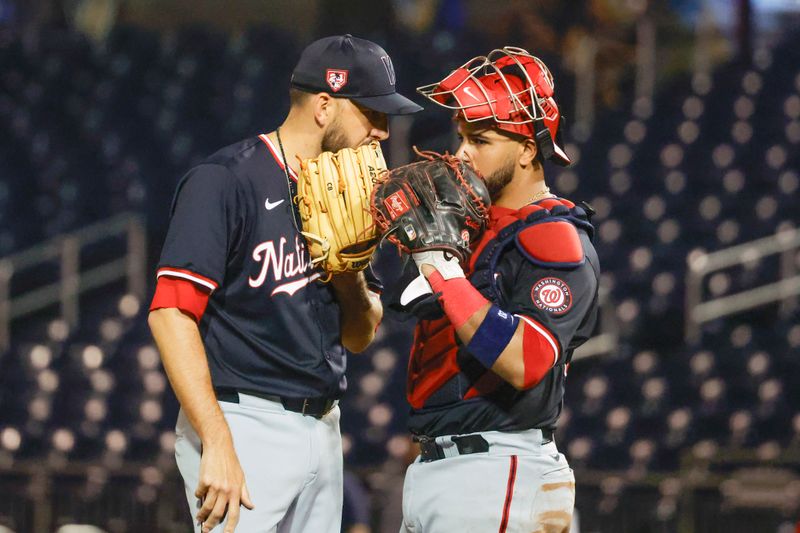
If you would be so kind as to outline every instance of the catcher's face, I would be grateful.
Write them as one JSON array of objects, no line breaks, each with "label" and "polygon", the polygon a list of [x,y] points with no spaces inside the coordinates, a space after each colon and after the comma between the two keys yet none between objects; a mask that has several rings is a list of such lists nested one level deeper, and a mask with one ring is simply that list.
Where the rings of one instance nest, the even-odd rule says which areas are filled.
[{"label": "catcher's face", "polygon": [[468,163],[484,177],[491,197],[493,201],[497,200],[501,192],[513,179],[520,155],[521,142],[511,137],[499,133],[494,129],[484,124],[467,122],[459,119],[458,124],[458,134],[460,145],[455,155]]},{"label": "catcher's face", "polygon": [[389,135],[388,126],[388,118],[386,114],[371,110],[348,99],[336,99],[338,106],[337,112],[325,132],[323,140],[323,151],[338,151],[344,148],[355,148],[359,146],[368,144],[373,141],[382,141],[388,139]]}]

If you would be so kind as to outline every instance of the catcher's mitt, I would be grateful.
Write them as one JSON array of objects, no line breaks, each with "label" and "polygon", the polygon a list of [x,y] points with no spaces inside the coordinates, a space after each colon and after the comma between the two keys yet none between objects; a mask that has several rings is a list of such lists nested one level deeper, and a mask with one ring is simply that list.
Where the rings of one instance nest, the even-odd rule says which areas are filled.
[{"label": "catcher's mitt", "polygon": [[418,152],[425,160],[399,167],[388,172],[375,187],[371,203],[373,215],[384,236],[407,253],[429,250],[443,250],[455,255],[463,265],[470,255],[470,243],[480,238],[488,223],[489,193],[483,180],[474,169],[457,158],[448,154],[443,155],[432,152]]},{"label": "catcher's mitt", "polygon": [[356,149],[345,148],[336,153],[323,152],[317,158],[301,160],[301,174],[298,180],[298,194],[295,200],[299,207],[303,228],[302,234],[306,237],[313,265],[320,264],[328,274],[327,281],[332,274],[361,271],[368,265],[376,247],[379,235],[370,213],[370,199],[374,184],[386,170],[386,164],[379,144],[374,142]]}]

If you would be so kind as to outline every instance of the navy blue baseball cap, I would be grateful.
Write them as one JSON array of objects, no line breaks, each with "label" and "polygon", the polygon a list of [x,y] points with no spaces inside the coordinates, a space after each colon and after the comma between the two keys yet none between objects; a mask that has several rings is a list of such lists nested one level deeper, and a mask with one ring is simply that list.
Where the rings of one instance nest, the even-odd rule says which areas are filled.
[{"label": "navy blue baseball cap", "polygon": [[396,92],[394,68],[390,57],[383,48],[372,42],[348,34],[341,36],[333,36],[320,39],[307,46],[303,52],[292,74],[291,85],[298,89],[311,92],[324,92],[336,97],[348,98],[372,110],[391,115],[411,114],[420,111],[422,107]]}]

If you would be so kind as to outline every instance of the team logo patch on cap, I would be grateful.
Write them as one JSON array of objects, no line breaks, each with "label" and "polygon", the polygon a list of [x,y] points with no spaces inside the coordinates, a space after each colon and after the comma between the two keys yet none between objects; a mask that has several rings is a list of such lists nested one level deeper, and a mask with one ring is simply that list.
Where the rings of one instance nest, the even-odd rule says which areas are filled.
[{"label": "team logo patch on cap", "polygon": [[398,191],[388,196],[384,201],[384,203],[389,212],[391,219],[394,220],[405,213],[410,210],[410,205],[408,199],[403,191]]},{"label": "team logo patch on cap", "polygon": [[326,81],[333,91],[337,92],[343,88],[347,84],[348,80],[348,71],[344,70],[328,69],[326,75]]},{"label": "team logo patch on cap", "polygon": [[394,86],[396,79],[394,68],[391,59],[388,55],[380,56],[384,65],[388,78],[390,85]]},{"label": "team logo patch on cap", "polygon": [[555,315],[561,315],[567,312],[572,306],[572,299],[570,287],[563,280],[553,277],[548,277],[537,282],[533,287],[531,291],[531,297],[533,302],[538,308],[549,312]]}]

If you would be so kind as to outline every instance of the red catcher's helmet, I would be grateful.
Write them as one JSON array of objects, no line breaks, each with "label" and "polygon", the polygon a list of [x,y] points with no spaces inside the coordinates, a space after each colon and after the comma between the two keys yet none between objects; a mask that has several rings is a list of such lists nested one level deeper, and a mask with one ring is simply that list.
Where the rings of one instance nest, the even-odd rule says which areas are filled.
[{"label": "red catcher's helmet", "polygon": [[497,123],[496,128],[534,139],[543,157],[563,166],[572,163],[561,145],[559,131],[560,113],[554,98],[554,83],[552,74],[542,61],[521,48],[506,47],[492,51],[486,56],[478,56],[468,61],[439,82],[419,87],[417,91],[439,105],[456,111],[460,117],[469,122],[475,122],[490,119]]}]

